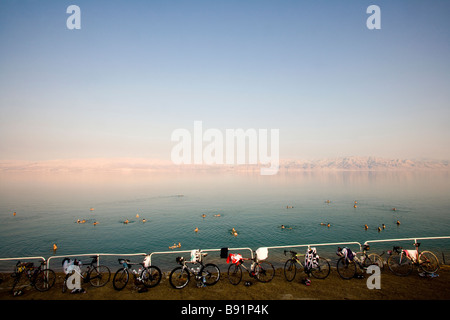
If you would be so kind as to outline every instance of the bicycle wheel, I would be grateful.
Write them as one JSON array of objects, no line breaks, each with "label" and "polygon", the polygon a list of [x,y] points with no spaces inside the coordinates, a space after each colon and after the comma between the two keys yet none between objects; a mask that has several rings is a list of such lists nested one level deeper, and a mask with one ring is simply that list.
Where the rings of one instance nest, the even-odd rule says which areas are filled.
[{"label": "bicycle wheel", "polygon": [[148,266],[150,267],[145,267],[142,271],[140,276],[143,283],[145,287],[150,288],[157,286],[160,283],[162,276],[161,270],[158,267],[154,266]]},{"label": "bicycle wheel", "polygon": [[329,262],[325,258],[319,257],[318,261],[317,262],[317,266],[314,267],[310,269],[310,272],[314,278],[319,279],[323,279],[327,278],[330,273],[330,266]]},{"label": "bicycle wheel", "polygon": [[118,269],[113,278],[113,286],[115,290],[119,291],[125,288],[129,280],[129,274],[128,270],[124,268],[119,268],[121,269]]},{"label": "bicycle wheel", "polygon": [[404,254],[397,254],[390,256],[388,260],[388,267],[390,271],[394,274],[398,276],[405,276],[409,275],[412,271],[413,269],[413,265],[411,260]]},{"label": "bicycle wheel", "polygon": [[297,269],[295,264],[295,260],[294,259],[290,259],[286,261],[284,267],[284,273],[285,279],[289,282],[293,281],[295,278]]},{"label": "bicycle wheel", "polygon": [[270,262],[266,261],[261,261],[256,263],[254,271],[257,279],[261,282],[265,283],[270,282],[273,278],[275,274],[275,270],[273,266]]},{"label": "bicycle wheel", "polygon": [[95,267],[95,266],[91,269],[88,276],[90,284],[95,287],[101,287],[105,285],[109,282],[111,274],[110,270],[107,266],[102,265]]},{"label": "bicycle wheel", "polygon": [[188,271],[182,267],[178,267],[174,269],[170,273],[169,277],[169,281],[172,287],[177,289],[181,289],[183,288],[189,283],[190,279],[190,275]]},{"label": "bicycle wheel", "polygon": [[342,257],[338,260],[337,265],[337,271],[338,273],[341,277],[342,278],[346,280],[351,279],[355,276],[356,272],[356,263],[353,261],[349,261],[344,257]]},{"label": "bicycle wheel", "polygon": [[432,273],[436,272],[439,268],[439,262],[435,254],[429,251],[423,251],[419,256],[419,263],[420,267],[424,272],[428,273]]},{"label": "bicycle wheel", "polygon": [[384,268],[384,262],[383,258],[379,255],[374,253],[370,253],[364,261],[364,266],[367,267],[371,265],[376,265],[380,268],[381,272]]},{"label": "bicycle wheel", "polygon": [[230,265],[228,269],[228,278],[231,284],[234,285],[238,285],[240,282],[242,278],[242,268],[241,266],[234,263]]},{"label": "bicycle wheel", "polygon": [[33,283],[33,285],[36,289],[37,290],[41,292],[47,291],[51,288],[52,288],[54,284],[56,279],[56,275],[54,271],[50,269],[44,269],[40,271],[39,271],[35,277]]},{"label": "bicycle wheel", "polygon": [[210,286],[214,285],[215,284],[219,281],[220,277],[220,271],[217,265],[213,264],[206,264],[200,271],[201,275],[205,285]]}]

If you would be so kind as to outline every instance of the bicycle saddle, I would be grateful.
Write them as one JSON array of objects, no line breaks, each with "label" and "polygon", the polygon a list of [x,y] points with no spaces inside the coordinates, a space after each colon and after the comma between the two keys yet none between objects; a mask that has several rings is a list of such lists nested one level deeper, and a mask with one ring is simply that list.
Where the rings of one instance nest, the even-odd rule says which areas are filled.
[{"label": "bicycle saddle", "polygon": [[130,260],[126,259],[118,259],[119,263],[121,264],[126,263],[130,263]]}]

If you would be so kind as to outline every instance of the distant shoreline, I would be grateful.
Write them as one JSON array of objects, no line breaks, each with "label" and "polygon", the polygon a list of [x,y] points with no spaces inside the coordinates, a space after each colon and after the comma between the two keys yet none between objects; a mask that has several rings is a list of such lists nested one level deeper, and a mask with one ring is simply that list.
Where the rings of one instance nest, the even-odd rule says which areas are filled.
[{"label": "distant shoreline", "polygon": [[[263,165],[220,165],[175,165],[169,161],[141,158],[96,158],[92,159],[61,159],[41,161],[20,161],[6,160],[0,161],[0,173],[13,172],[59,172],[63,173],[100,171],[109,172],[190,172],[232,172],[259,173]],[[373,157],[342,157],[330,159],[302,160],[288,159],[280,160],[280,173],[320,171],[328,172],[351,171],[416,171],[420,170],[429,171],[450,171],[450,164],[448,160],[417,160]]]}]

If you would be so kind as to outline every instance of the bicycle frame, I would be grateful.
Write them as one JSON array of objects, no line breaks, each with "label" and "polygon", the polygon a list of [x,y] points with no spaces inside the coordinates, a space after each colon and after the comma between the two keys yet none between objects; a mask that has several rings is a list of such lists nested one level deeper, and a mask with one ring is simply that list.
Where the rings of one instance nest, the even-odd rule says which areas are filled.
[{"label": "bicycle frame", "polygon": [[[180,263],[184,271],[185,270],[186,270],[191,274],[196,277],[197,281],[200,274],[200,272],[204,266],[203,262],[201,260],[199,261],[187,261],[183,259]],[[199,265],[198,266],[196,271],[193,270],[195,265]],[[190,267],[186,264],[189,264],[187,263],[192,264],[192,267]]]},{"label": "bicycle frame", "polygon": [[[253,273],[254,267],[256,263],[256,258],[241,258],[236,264],[236,265],[241,266],[247,271],[249,275],[253,277],[255,275],[251,273]],[[252,262],[250,267],[250,271],[244,264],[245,261],[249,261],[251,260]]]},{"label": "bicycle frame", "polygon": [[301,261],[300,258],[305,257],[305,254],[298,253],[294,254],[296,255],[292,254],[292,258],[291,259],[298,264],[306,271],[307,268],[306,267]]},{"label": "bicycle frame", "polygon": [[[133,263],[125,261],[122,264],[125,270],[127,270],[127,272],[133,274],[135,278],[139,278],[136,275],[138,275],[140,270],[138,269],[137,271],[131,267],[135,265],[139,265],[143,268],[144,267],[144,263],[141,262],[137,263]],[[137,279],[139,280],[141,279]]]},{"label": "bicycle frame", "polygon": [[394,249],[393,251],[400,255],[400,262],[404,261],[403,258],[409,259],[412,263],[412,264],[416,266],[420,265],[419,259],[419,255],[421,254],[418,249],[418,245],[416,245],[415,254],[416,255],[413,255],[409,254],[408,250],[400,247],[394,247]]},{"label": "bicycle frame", "polygon": [[20,262],[21,261],[19,261],[16,266],[19,271],[15,271],[16,275],[20,275],[25,274],[25,275],[30,282],[30,284],[33,284],[37,275],[42,269],[42,267],[45,263],[42,262],[39,266],[35,267],[33,266],[35,265],[27,265],[19,266]]}]

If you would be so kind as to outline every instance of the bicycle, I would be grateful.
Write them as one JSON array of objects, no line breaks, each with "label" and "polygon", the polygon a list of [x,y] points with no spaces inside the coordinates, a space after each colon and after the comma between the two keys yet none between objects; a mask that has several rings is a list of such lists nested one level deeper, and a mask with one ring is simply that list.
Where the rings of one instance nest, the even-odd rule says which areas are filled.
[{"label": "bicycle", "polygon": [[34,267],[34,263],[30,262],[22,263],[18,261],[12,275],[14,279],[13,286],[11,292],[15,295],[21,294],[21,290],[15,291],[16,287],[18,287],[22,277],[27,277],[24,279],[28,280],[29,284],[37,290],[41,292],[47,291],[52,288],[54,284],[56,279],[56,275],[54,271],[50,269],[42,268],[46,265],[46,261],[42,261],[38,267]]},{"label": "bicycle", "polygon": [[294,280],[297,272],[296,264],[299,264],[300,266],[307,275],[311,274],[314,278],[321,279],[326,279],[330,273],[330,264],[326,259],[319,256],[314,262],[310,264],[308,263],[302,264],[300,258],[305,256],[305,254],[300,254],[296,252],[292,251],[288,251],[284,250],[284,255],[288,252],[291,254],[291,258],[286,261],[284,267],[284,275],[287,281],[290,282]]},{"label": "bicycle", "polygon": [[[172,287],[176,289],[181,289],[187,286],[190,281],[190,275],[192,274],[196,280],[198,287],[207,286],[211,286],[215,284],[219,281],[220,277],[220,270],[217,265],[211,263],[203,264],[203,257],[207,256],[207,253],[203,253],[201,250],[197,250],[191,254],[191,261],[187,261],[182,257],[177,257],[176,262],[181,265],[173,269],[169,276],[169,281]],[[187,266],[188,263],[192,264],[192,268]]]},{"label": "bicycle", "polygon": [[401,276],[405,276],[409,275],[412,271],[414,265],[421,269],[426,273],[432,273],[436,272],[439,268],[439,261],[435,254],[430,251],[425,251],[419,252],[420,243],[414,243],[415,250],[406,250],[398,246],[394,246],[392,251],[388,253],[392,254],[388,259],[388,267],[390,271],[396,275]]},{"label": "bicycle", "polygon": [[[156,286],[160,283],[162,276],[161,270],[157,266],[153,266],[149,265],[149,256],[146,256],[143,262],[137,263],[132,263],[127,259],[117,259],[122,266],[122,268],[118,269],[115,274],[113,280],[113,285],[114,289],[120,291],[125,288],[129,281],[130,273],[134,276],[134,280],[135,285],[143,284],[145,288],[151,288]],[[138,271],[131,268],[134,265],[141,265]]]},{"label": "bicycle", "polygon": [[[74,272],[78,273],[84,283],[89,283],[95,287],[101,287],[107,284],[110,280],[111,274],[110,270],[107,266],[101,265],[96,265],[98,261],[98,256],[91,256],[91,262],[87,266],[87,270],[81,273],[77,269],[73,269]],[[70,277],[72,273],[66,275],[64,282],[62,291],[63,293],[66,291],[68,278]],[[82,265],[81,261],[74,260],[74,264],[80,266]]]},{"label": "bicycle", "polygon": [[384,262],[380,255],[373,253],[368,255],[367,252],[370,248],[370,245],[364,244],[362,252],[357,252],[355,255],[349,248],[338,248],[337,255],[341,257],[337,262],[337,271],[341,278],[348,280],[355,277],[357,273],[357,266],[362,270],[367,269],[371,265],[377,265],[381,271],[384,267]]},{"label": "bicycle", "polygon": [[[241,282],[242,278],[242,267],[246,270],[250,277],[256,279],[260,282],[265,283],[269,282],[273,279],[275,274],[275,270],[273,266],[270,262],[266,261],[262,261],[258,260],[257,256],[255,251],[252,252],[255,253],[254,258],[244,258],[240,255],[230,255],[233,263],[229,266],[228,271],[228,279],[232,285],[237,285]],[[244,261],[253,261],[249,269],[244,265]]]}]

